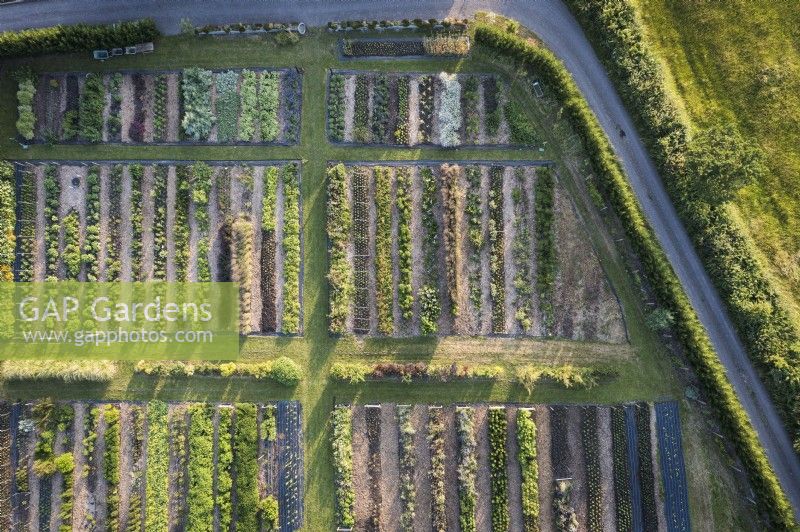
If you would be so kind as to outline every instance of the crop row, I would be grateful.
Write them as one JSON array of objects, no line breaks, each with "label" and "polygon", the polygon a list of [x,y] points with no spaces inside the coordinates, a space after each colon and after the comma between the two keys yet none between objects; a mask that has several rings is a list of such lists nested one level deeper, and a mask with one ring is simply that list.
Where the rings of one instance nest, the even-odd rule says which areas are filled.
[{"label": "crop row", "polygon": [[489,461],[491,477],[491,496],[492,530],[497,532],[508,531],[510,526],[509,509],[506,442],[508,427],[505,408],[490,408],[488,414],[489,447]]}]

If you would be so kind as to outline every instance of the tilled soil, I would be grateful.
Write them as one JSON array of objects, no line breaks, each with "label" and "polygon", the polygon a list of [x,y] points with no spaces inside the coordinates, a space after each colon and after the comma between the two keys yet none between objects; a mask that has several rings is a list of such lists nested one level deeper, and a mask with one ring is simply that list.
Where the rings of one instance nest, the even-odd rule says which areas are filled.
[{"label": "tilled soil", "polygon": [[418,404],[413,406],[412,422],[415,430],[414,443],[415,452],[417,461],[414,476],[416,495],[414,519],[414,530],[418,532],[431,532],[431,491],[429,473],[431,465],[430,448],[427,440],[428,406]]},{"label": "tilled soil", "polygon": [[400,521],[402,509],[400,503],[399,448],[399,429],[395,403],[382,403],[381,408],[381,434],[380,443],[381,465],[380,477],[381,481],[381,500],[380,517],[381,531],[400,532]]},{"label": "tilled soil", "polygon": [[173,73],[167,75],[167,99],[166,111],[167,115],[166,124],[166,134],[168,142],[175,142],[179,140],[180,136],[180,75]]},{"label": "tilled soil", "polygon": [[419,121],[419,78],[415,76],[410,78],[409,83],[409,91],[408,104],[409,108],[408,125],[408,144],[412,146],[418,143]]},{"label": "tilled soil", "polygon": [[475,408],[475,420],[477,465],[476,486],[477,497],[476,512],[476,530],[491,530],[492,526],[491,511],[491,473],[489,461],[490,448],[488,430],[488,406],[478,404]]},{"label": "tilled soil", "polygon": [[504,171],[502,187],[503,201],[504,248],[505,300],[505,331],[510,334],[518,334],[520,330],[517,320],[515,319],[516,307],[515,303],[517,298],[514,283],[517,270],[513,255],[513,248],[515,243],[516,233],[515,221],[516,217],[512,195],[515,179],[513,168],[507,166]]},{"label": "tilled soil", "polygon": [[555,242],[558,265],[554,293],[555,332],[557,336],[579,340],[594,340],[618,343],[623,343],[627,340],[624,323],[619,303],[609,284],[590,242],[569,198],[560,186],[556,186],[554,206],[555,214]]},{"label": "tilled soil", "polygon": [[656,417],[654,405],[647,405],[650,410],[650,427],[651,455],[655,486],[654,492],[656,501],[658,528],[659,532],[666,532],[667,528],[666,519],[664,508],[664,496],[662,474],[658,454],[658,442],[656,424]]},{"label": "tilled soil", "polygon": [[[143,278],[149,280],[153,280],[154,255],[155,247],[153,229],[155,214],[154,197],[150,194],[146,193],[142,193],[142,259],[141,263],[144,274]],[[153,190],[154,182],[154,166],[148,164],[144,169],[142,181],[142,191],[148,191]]]},{"label": "tilled soil", "polygon": [[[87,458],[83,452],[83,439],[87,435],[84,430],[85,418],[89,414],[86,403],[80,402],[74,404],[74,417],[73,434],[72,438],[73,444],[72,452],[74,461],[73,508],[72,518],[73,522],[76,526],[85,522],[89,497],[87,477],[88,473],[87,468]],[[88,427],[89,431],[94,430],[94,427]]]},{"label": "tilled soil", "polygon": [[369,453],[365,414],[365,408],[360,405],[353,406],[352,427],[353,469],[353,483],[355,498],[354,505],[355,529],[360,530],[366,530],[368,526],[372,504],[370,495],[369,476],[367,462]]},{"label": "tilled soil", "polygon": [[121,100],[120,114],[121,122],[121,141],[125,143],[133,142],[130,136],[130,127],[134,118],[135,108],[134,88],[131,74],[124,74],[120,90]]},{"label": "tilled soil", "polygon": [[524,522],[521,503],[521,485],[522,481],[520,464],[518,458],[518,453],[519,449],[517,437],[517,407],[513,406],[506,406],[507,428],[506,450],[507,458],[507,467],[509,510],[509,527],[511,531],[522,531]]},{"label": "tilled soil", "polygon": [[261,315],[262,317],[261,268],[262,238],[261,223],[263,204],[262,206],[263,191],[263,179],[264,167],[253,167],[253,176],[252,202],[250,214],[252,218],[254,226],[254,238],[252,263],[253,277],[253,282],[251,290],[251,310],[253,330],[258,331],[262,330]]},{"label": "tilled soil", "polygon": [[572,473],[572,487],[571,498],[573,507],[575,510],[579,525],[583,530],[587,525],[587,513],[588,511],[587,498],[586,468],[583,454],[581,432],[581,407],[577,406],[567,408],[568,424],[568,434],[570,453],[570,469]]},{"label": "tilled soil", "polygon": [[554,530],[553,500],[553,490],[554,482],[551,458],[551,440],[549,416],[550,412],[548,406],[536,406],[537,454],[539,469],[539,476],[538,480],[540,511],[539,522],[541,532],[550,532]]},{"label": "tilled soil", "polygon": [[355,76],[351,75],[345,77],[344,90],[345,88],[345,103],[344,126],[344,130],[343,137],[345,142],[353,142],[353,132],[355,108]]},{"label": "tilled soil", "polygon": [[597,413],[600,469],[602,509],[603,517],[603,530],[611,532],[616,530],[615,507],[613,483],[613,460],[610,409],[607,407],[598,407]]},{"label": "tilled soil", "polygon": [[455,411],[457,409],[453,405],[443,408],[445,433],[445,481],[446,515],[447,527],[448,531],[460,531],[460,510],[458,490],[458,461],[459,447]]},{"label": "tilled soil", "polygon": [[131,204],[132,198],[132,183],[129,165],[123,165],[120,205],[121,205],[120,230],[120,249],[118,250],[120,259],[120,281],[132,281],[134,273],[132,270],[131,253],[133,229],[131,217],[131,209],[123,207]]}]

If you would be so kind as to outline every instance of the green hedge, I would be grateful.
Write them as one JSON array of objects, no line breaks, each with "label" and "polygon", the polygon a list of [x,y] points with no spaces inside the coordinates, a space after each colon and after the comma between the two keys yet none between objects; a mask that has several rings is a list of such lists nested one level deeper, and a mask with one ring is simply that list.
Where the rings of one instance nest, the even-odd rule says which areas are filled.
[{"label": "green hedge", "polygon": [[682,217],[710,276],[725,302],[733,322],[750,356],[757,364],[767,387],[783,416],[794,439],[795,450],[800,452],[800,359],[800,337],[762,265],[754,256],[753,243],[730,216],[724,205],[709,205],[696,195],[698,177],[689,171],[692,155],[715,160],[715,154],[702,142],[687,139],[690,126],[683,118],[676,103],[668,92],[658,58],[645,42],[634,8],[628,0],[593,0],[577,2],[568,2],[586,30],[628,108],[633,114],[643,138]]},{"label": "green hedge", "polygon": [[19,57],[50,53],[62,53],[121,47],[153,40],[160,35],[153,20],[149,19],[138,20],[108,25],[97,25],[79,24],[66,26],[60,25],[54,27],[30,29],[19,31],[11,31],[0,33],[0,57]]},{"label": "green hedge", "polygon": [[5,161],[0,161],[0,281],[13,281],[13,266],[15,251],[15,237],[14,232],[16,220],[15,203],[15,186],[13,181],[14,173],[13,165]]},{"label": "green hedge", "polygon": [[531,45],[521,38],[485,24],[477,24],[475,42],[510,57],[536,72],[562,103],[563,115],[571,124],[581,139],[595,174],[599,179],[640,258],[645,269],[662,302],[674,313],[676,332],[699,377],[750,475],[754,489],[764,510],[769,516],[775,528],[788,529],[795,525],[792,509],[778,481],[746,413],[743,409],[708,338],[666,257],[646,221],[608,141],[600,126],[565,67],[549,50]]}]

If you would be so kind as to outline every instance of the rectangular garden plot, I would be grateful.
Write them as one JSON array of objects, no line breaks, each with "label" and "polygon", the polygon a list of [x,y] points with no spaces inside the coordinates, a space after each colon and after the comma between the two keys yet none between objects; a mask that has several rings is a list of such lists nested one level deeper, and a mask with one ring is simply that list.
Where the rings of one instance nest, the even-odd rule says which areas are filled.
[{"label": "rectangular garden plot", "polygon": [[[267,404],[164,403],[156,400],[148,403],[43,402],[11,405],[10,443],[2,448],[4,467],[12,466],[13,474],[3,478],[12,479],[9,513],[0,516],[16,530],[274,530],[292,532],[303,526],[303,436],[299,426],[301,406],[293,400]],[[0,411],[5,413],[10,405],[2,403]]]},{"label": "rectangular garden plot", "polygon": [[158,280],[200,282],[217,281],[240,281],[241,332],[302,334],[302,254],[300,166],[297,162],[255,162],[244,165],[223,162],[195,163],[177,161],[133,163],[115,161],[92,163],[20,163],[16,166],[19,223],[15,267],[15,281],[62,279],[85,281],[137,281]]},{"label": "rectangular garden plot", "polygon": [[[386,403],[369,405],[336,405],[332,419],[337,527],[365,530],[407,529],[420,530],[511,530],[518,531],[553,530],[632,530],[630,522],[617,520],[615,504],[629,504],[629,498],[615,496],[617,455],[608,407],[589,405],[550,406],[544,405],[409,405]],[[654,472],[654,461],[639,460],[637,489],[644,496],[643,505],[655,504],[664,490]],[[650,421],[651,405],[637,403],[635,416],[642,416],[636,433],[646,441],[633,447],[650,453],[657,445],[656,431],[645,427]],[[665,531],[664,520],[650,521],[645,516],[646,530]]]},{"label": "rectangular garden plot", "polygon": [[620,307],[563,189],[557,185],[552,168],[536,163],[472,163],[428,164],[406,163],[333,165],[328,168],[329,312],[330,333],[391,336],[462,335],[554,336],[574,339],[624,342],[626,338]]},{"label": "rectangular garden plot", "polygon": [[430,145],[449,147],[464,145],[487,146],[533,145],[539,143],[540,136],[524,111],[510,97],[507,83],[491,74],[449,74],[393,73],[350,71],[330,71],[328,83],[328,135],[331,142],[349,144],[401,146]]},{"label": "rectangular garden plot", "polygon": [[302,75],[295,69],[269,69],[259,68],[216,71],[193,68],[175,71],[130,71],[99,73],[78,72],[43,74],[36,80],[33,107],[35,117],[34,138],[37,142],[62,143],[203,144],[278,144],[285,145],[298,143],[300,130]]}]

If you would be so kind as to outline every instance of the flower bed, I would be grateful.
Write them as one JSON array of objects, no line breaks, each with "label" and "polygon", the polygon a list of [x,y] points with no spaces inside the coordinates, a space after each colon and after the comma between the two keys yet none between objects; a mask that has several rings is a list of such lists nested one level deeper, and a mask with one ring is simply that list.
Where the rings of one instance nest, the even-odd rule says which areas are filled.
[{"label": "flower bed", "polygon": [[477,443],[475,433],[475,411],[469,407],[458,407],[456,411],[456,420],[459,446],[458,463],[459,520],[461,532],[476,532],[476,510],[477,498],[476,485],[477,463]]},{"label": "flower bed", "polygon": [[338,335],[346,332],[346,320],[349,313],[354,291],[353,271],[347,256],[347,251],[352,223],[351,207],[347,197],[348,178],[344,165],[340,164],[327,169],[327,178],[328,204],[327,211],[327,231],[329,246],[329,268],[328,277],[330,297],[329,320],[329,331]]},{"label": "flower bed", "polygon": [[417,460],[414,439],[416,432],[412,421],[413,407],[406,405],[398,405],[397,414],[399,425],[399,453],[401,516],[401,525],[404,530],[413,530],[416,500],[416,490],[414,477]]},{"label": "flower bed", "polygon": [[538,528],[539,505],[538,486],[538,470],[535,421],[532,410],[521,409],[517,410],[517,427],[518,457],[521,474],[521,504],[524,532],[536,532]]},{"label": "flower bed", "polygon": [[506,412],[504,408],[490,408],[488,412],[489,448],[489,460],[491,479],[491,496],[492,530],[499,532],[509,530],[509,509],[507,467],[506,445],[507,423]]},{"label": "flower bed", "polygon": [[282,331],[295,334],[300,333],[300,277],[301,255],[300,224],[300,194],[298,168],[297,163],[290,163],[283,168],[283,194],[284,198],[283,221],[283,302]]},{"label": "flower bed", "polygon": [[504,168],[497,166],[492,166],[489,171],[490,182],[489,187],[489,218],[488,243],[490,250],[490,290],[492,306],[491,313],[492,332],[501,333],[505,331],[505,269],[504,250],[505,246],[504,239],[503,202],[502,196]]},{"label": "flower bed", "polygon": [[352,362],[335,362],[330,369],[330,377],[335,380],[352,384],[357,384],[368,380],[399,380],[403,382],[415,382],[427,380],[435,382],[447,382],[457,380],[497,380],[505,375],[504,369],[500,366],[478,365],[440,364],[418,362],[401,363],[389,362],[380,362],[371,364]]},{"label": "flower bed", "polygon": [[[329,75],[328,102],[328,137],[331,142],[394,146],[433,145],[452,148],[459,145],[488,146],[530,146],[539,144],[541,135],[525,110],[507,94],[505,82],[490,74],[442,73],[436,74],[330,70]],[[347,107],[345,87],[353,83],[355,88],[352,118],[344,113]],[[409,122],[415,115],[418,119],[416,131],[409,131]],[[419,95],[413,101],[409,101],[409,95],[415,92]]]},{"label": "flower bed", "polygon": [[146,469],[145,530],[168,530],[169,474],[169,456],[168,451],[170,435],[168,427],[167,410],[167,405],[159,401],[153,401],[148,404],[147,411],[147,464]]},{"label": "flower bed", "polygon": [[587,522],[587,527],[590,532],[599,532],[603,530],[603,507],[601,489],[601,480],[599,449],[597,411],[597,407],[590,407],[582,411],[581,430],[583,455],[586,467],[588,511]]},{"label": "flower bed", "polygon": [[337,405],[334,409],[331,419],[332,433],[333,459],[335,479],[336,519],[336,525],[340,528],[351,528],[355,525],[354,512],[354,504],[355,496],[353,484],[352,420],[352,413],[350,407],[346,405]]},{"label": "flower bed", "polygon": [[[215,71],[198,68],[189,68],[179,71],[143,71],[123,74],[116,71],[105,75],[77,73],[43,75],[34,82],[32,92],[28,81],[17,94],[21,113],[19,124],[21,137],[37,142],[66,143],[225,144],[296,144],[299,140],[302,75],[294,69],[238,69]],[[66,84],[66,91],[58,90],[61,84]],[[122,108],[130,109],[129,113],[122,113]]]},{"label": "flower bed", "polygon": [[632,530],[633,522],[632,511],[632,501],[628,460],[627,439],[625,425],[625,415],[623,407],[612,407],[611,414],[612,447],[613,459],[613,479],[615,499],[616,525],[618,530],[627,531]]},{"label": "flower bed", "polygon": [[393,306],[392,238],[392,169],[385,167],[374,167],[376,217],[375,255],[376,300],[378,323],[379,334],[390,335],[394,332]]},{"label": "flower bed", "polygon": [[428,443],[430,451],[431,465],[428,476],[431,488],[431,496],[432,502],[431,515],[432,527],[435,532],[443,532],[447,531],[445,483],[445,441],[443,413],[442,408],[429,407],[428,412],[429,419],[428,424]]}]

